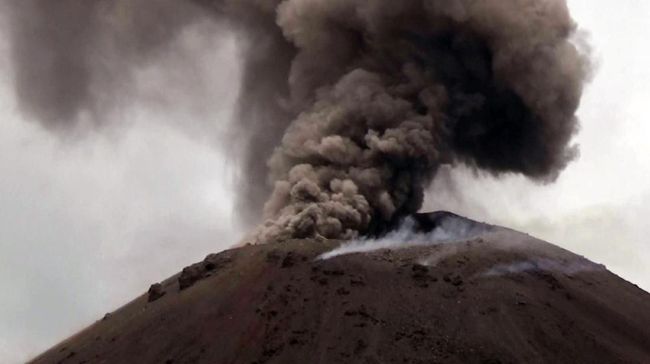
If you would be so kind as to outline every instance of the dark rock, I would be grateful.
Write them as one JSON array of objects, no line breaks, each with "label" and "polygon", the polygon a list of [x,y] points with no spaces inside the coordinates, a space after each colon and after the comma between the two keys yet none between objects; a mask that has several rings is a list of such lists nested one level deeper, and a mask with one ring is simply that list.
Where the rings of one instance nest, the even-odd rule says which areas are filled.
[{"label": "dark rock", "polygon": [[412,267],[412,270],[414,274],[425,274],[430,270],[426,266],[418,264],[414,264]]},{"label": "dark rock", "polygon": [[295,266],[295,265],[297,261],[298,260],[294,252],[290,252],[288,253],[287,253],[282,261],[281,267],[284,268],[289,268]]},{"label": "dark rock", "polygon": [[188,288],[195,284],[196,282],[202,278],[205,272],[202,268],[202,264],[199,263],[185,268],[182,270],[181,274],[178,279],[180,291]]},{"label": "dark rock", "polygon": [[339,295],[349,295],[350,293],[351,292],[347,289],[343,287],[340,288],[335,292]]},{"label": "dark rock", "polygon": [[151,285],[148,291],[148,302],[153,302],[159,299],[165,295],[166,293],[159,282]]},{"label": "dark rock", "polygon": [[355,346],[354,353],[357,355],[364,351],[366,348],[367,350],[368,345],[366,342],[360,339],[359,339],[356,344]]},{"label": "dark rock", "polygon": [[346,273],[344,271],[336,269],[332,270],[324,270],[323,273],[327,276],[342,276]]},{"label": "dark rock", "polygon": [[210,271],[217,270],[222,268],[233,261],[235,254],[231,251],[221,253],[217,254],[211,254],[206,257],[203,262],[203,267],[206,271]]},{"label": "dark rock", "polygon": [[350,284],[355,287],[361,287],[366,285],[365,281],[361,277],[358,277],[350,279]]},{"label": "dark rock", "polygon": [[[281,268],[290,268],[295,266],[308,260],[306,256],[290,251],[292,252],[287,252],[281,260],[281,265],[280,263]],[[279,252],[272,252],[267,255],[267,261],[277,261],[279,258]],[[312,267],[317,270],[317,267]]]},{"label": "dark rock", "polygon": [[224,253],[208,255],[203,261],[184,268],[181,273],[178,279],[180,291],[190,287],[200,280],[207,277],[212,276],[214,272],[222,268],[233,260],[230,252],[226,252]]},{"label": "dark rock", "polygon": [[434,280],[428,275],[429,268],[425,266],[418,264],[414,264],[411,269],[412,271],[412,279],[416,280],[418,286],[422,288],[428,288],[429,286],[427,282]]},{"label": "dark rock", "polygon": [[266,256],[266,261],[269,263],[277,263],[281,258],[280,252],[277,250],[271,250],[273,251],[269,251]]}]

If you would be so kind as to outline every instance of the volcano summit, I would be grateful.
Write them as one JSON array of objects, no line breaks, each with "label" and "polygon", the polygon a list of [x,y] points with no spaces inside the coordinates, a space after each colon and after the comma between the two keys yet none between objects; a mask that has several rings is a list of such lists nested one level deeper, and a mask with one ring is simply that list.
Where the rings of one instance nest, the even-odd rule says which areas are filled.
[{"label": "volcano summit", "polygon": [[386,249],[377,240],[362,242],[379,248],[344,252],[328,258],[322,255],[350,245],[350,242],[311,239],[242,247],[213,255],[153,287],[145,294],[35,359],[31,363],[228,363],[232,364],[293,363],[644,363],[650,362],[650,295],[598,265],[553,245],[509,229],[481,224],[449,213],[415,215],[417,232]]}]

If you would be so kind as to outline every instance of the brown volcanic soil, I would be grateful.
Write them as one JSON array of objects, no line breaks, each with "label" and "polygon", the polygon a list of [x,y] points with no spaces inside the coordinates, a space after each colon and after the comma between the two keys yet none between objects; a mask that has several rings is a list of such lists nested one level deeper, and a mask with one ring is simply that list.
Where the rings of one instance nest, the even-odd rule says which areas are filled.
[{"label": "brown volcanic soil", "polygon": [[326,260],[314,260],[321,254],[338,246],[341,242],[300,240],[270,245],[245,247],[210,256],[183,275],[183,290],[179,290],[179,276],[174,276],[152,290],[150,302],[145,294],[37,358],[32,363],[207,363],[215,364],[316,363],[650,363],[650,295],[606,270],[558,247],[507,229],[497,228],[466,241],[441,245],[351,254]]}]

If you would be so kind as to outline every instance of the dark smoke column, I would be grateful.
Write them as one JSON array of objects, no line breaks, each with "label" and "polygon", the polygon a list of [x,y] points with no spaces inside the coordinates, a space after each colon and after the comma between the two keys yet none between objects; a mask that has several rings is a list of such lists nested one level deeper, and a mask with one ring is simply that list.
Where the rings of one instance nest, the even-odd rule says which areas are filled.
[{"label": "dark smoke column", "polygon": [[424,192],[441,163],[462,163],[496,174],[512,172],[543,180],[553,180],[577,153],[570,141],[577,128],[576,113],[588,64],[570,41],[575,28],[564,1],[507,0],[479,1],[470,0],[397,2],[389,0],[360,1],[284,1],[278,8],[278,23],[286,38],[299,50],[293,60],[289,78],[293,105],[300,114],[290,125],[269,163],[274,189],[265,211],[270,220],[259,231],[259,241],[296,237],[323,236],[329,238],[350,238],[420,209]]},{"label": "dark smoke column", "polygon": [[570,142],[579,125],[575,116],[589,64],[571,41],[576,29],[564,0],[157,0],[137,2],[126,0],[25,0],[3,5],[10,21],[17,94],[22,111],[51,130],[67,132],[83,124],[101,128],[111,120],[110,108],[119,107],[127,88],[135,86],[134,70],[157,61],[185,28],[207,21],[237,32],[242,54],[243,75],[238,114],[230,128],[241,159],[241,214],[256,222],[265,200],[265,223],[256,230],[252,239],[258,242],[296,237],[348,238],[367,233],[420,209],[424,192],[440,165],[460,163],[494,174],[517,173],[542,181],[553,181],[578,151]]}]

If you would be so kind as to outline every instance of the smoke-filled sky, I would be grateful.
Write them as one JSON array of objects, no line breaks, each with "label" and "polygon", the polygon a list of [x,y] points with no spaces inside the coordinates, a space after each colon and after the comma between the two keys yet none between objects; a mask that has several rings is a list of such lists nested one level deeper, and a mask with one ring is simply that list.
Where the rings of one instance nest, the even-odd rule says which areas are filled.
[{"label": "smoke-filled sky", "polygon": [[[230,144],[226,150],[237,168],[237,214],[256,227],[250,238],[257,243],[305,237],[351,238],[381,230],[421,208],[425,191],[442,164],[463,165],[495,175],[514,173],[539,181],[553,181],[578,154],[572,139],[580,125],[575,115],[591,65],[565,0],[421,1],[395,3],[390,0],[363,1],[281,0],[153,0],[148,2],[80,0],[27,0],[6,5],[15,93],[21,114],[64,139],[89,132],[108,133],[110,128],[131,125],[119,115],[125,108],[151,106],[133,100],[145,95],[139,74],[145,69],[160,65],[200,83],[190,58],[180,52],[200,40],[212,40],[214,49],[231,34],[236,38],[242,82],[235,117],[221,125],[228,134],[214,134]],[[188,100],[190,105],[203,98],[191,90],[174,94],[177,85],[161,83],[149,98],[164,99],[174,107]],[[192,119],[177,125],[194,128]]]},{"label": "smoke-filled sky", "polygon": [[[0,357],[16,363],[61,339],[147,288],[149,284],[171,274],[208,253],[225,248],[244,235],[233,212],[239,172],[231,161],[246,159],[227,151],[233,150],[217,137],[234,115],[246,118],[237,107],[237,94],[251,85],[239,81],[246,49],[236,49],[234,35],[201,20],[184,29],[165,49],[155,49],[157,62],[146,62],[135,56],[121,60],[140,64],[136,71],[126,74],[117,62],[112,75],[98,74],[102,82],[113,82],[120,94],[97,97],[90,111],[106,116],[101,133],[89,128],[63,136],[28,120],[42,111],[37,101],[27,115],[21,102],[25,92],[35,92],[34,101],[55,87],[49,79],[28,79],[39,86],[29,90],[14,90],[14,80],[29,76],[16,71],[8,50],[13,39],[6,19],[2,19],[0,43],[0,146],[0,283],[6,292],[0,299]],[[426,195],[425,208],[447,207],[475,218],[518,228],[575,251],[604,264],[630,281],[650,289],[645,219],[649,215],[650,189],[650,150],[644,141],[650,130],[644,119],[644,102],[650,93],[649,46],[645,46],[645,20],[650,14],[650,6],[641,1],[608,2],[574,0],[569,3],[573,15],[591,43],[595,66],[593,82],[588,86],[578,113],[583,125],[576,139],[581,146],[581,157],[568,167],[554,185],[540,186],[516,176],[498,180],[463,169],[441,172],[434,188]],[[147,32],[152,39],[134,39],[128,45],[140,54],[165,34]],[[71,102],[85,101],[63,98],[55,122],[70,119]],[[77,73],[71,84],[83,84],[83,74]],[[85,41],[80,34],[79,43],[65,46],[82,47]],[[8,2],[0,4],[0,9],[7,9]],[[141,24],[146,31],[153,24]],[[88,122],[82,115],[77,122]]]}]

